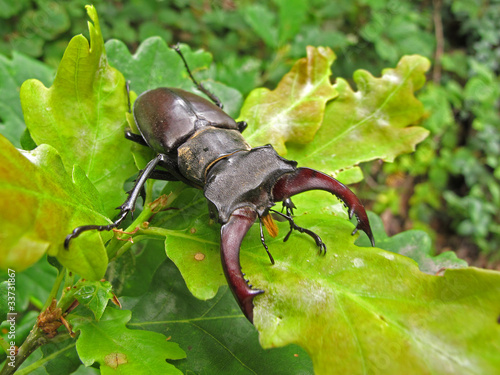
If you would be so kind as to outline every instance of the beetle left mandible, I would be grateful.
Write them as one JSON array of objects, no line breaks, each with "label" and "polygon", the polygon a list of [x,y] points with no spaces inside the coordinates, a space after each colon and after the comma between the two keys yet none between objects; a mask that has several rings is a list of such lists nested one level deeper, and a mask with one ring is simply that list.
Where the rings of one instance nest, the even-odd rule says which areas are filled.
[{"label": "beetle left mandible", "polygon": [[[362,204],[355,194],[344,185],[330,176],[309,168],[297,168],[297,163],[283,158],[269,145],[252,149],[240,134],[246,127],[246,122],[237,122],[222,111],[221,101],[195,80],[178,46],[174,47],[182,59],[192,81],[212,102],[192,93],[177,88],[159,88],[147,91],[137,97],[133,109],[135,121],[141,134],[136,134],[126,131],[126,138],[152,149],[158,154],[140,173],[127,199],[121,207],[118,219],[110,225],[88,225],[75,228],[66,238],[64,245],[68,248],[71,240],[87,230],[110,230],[120,225],[129,212],[133,211],[137,199],[148,178],[172,181],[181,181],[193,187],[203,190],[208,202],[210,213],[221,222],[221,257],[223,269],[230,288],[246,317],[253,322],[253,300],[262,290],[252,288],[242,274],[239,257],[241,242],[255,221],[259,218],[262,242],[273,264],[274,260],[268,250],[262,230],[263,224],[271,233],[274,226],[270,212],[281,216],[290,223],[290,231],[285,237],[285,242],[293,230],[308,234],[315,242],[321,253],[326,253],[326,246],[318,235],[310,230],[300,227],[294,222],[292,196],[310,190],[323,190],[334,194],[348,207],[349,217],[356,216],[358,223],[353,233],[360,229],[366,233],[374,246],[374,240],[366,212]],[[276,202],[282,202],[287,213],[281,213],[272,209]]]}]

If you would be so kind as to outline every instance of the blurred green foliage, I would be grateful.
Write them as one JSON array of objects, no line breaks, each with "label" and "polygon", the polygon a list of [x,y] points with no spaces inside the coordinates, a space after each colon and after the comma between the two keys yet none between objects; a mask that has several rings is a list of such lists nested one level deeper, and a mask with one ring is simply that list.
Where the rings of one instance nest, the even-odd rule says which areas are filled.
[{"label": "blurred green foliage", "polygon": [[[296,59],[305,55],[307,45],[320,45],[332,48],[338,56],[333,76],[351,77],[355,69],[364,68],[377,75],[385,66],[394,66],[402,55],[416,53],[434,59],[433,81],[421,91],[420,98],[426,105],[428,116],[422,125],[431,131],[431,136],[417,148],[416,153],[398,158],[395,163],[376,168],[376,164],[366,167],[367,173],[376,172],[362,191],[365,198],[374,200],[373,209],[379,213],[389,210],[402,221],[405,227],[412,226],[425,229],[432,233],[437,229],[447,236],[455,234],[469,238],[484,252],[494,258],[500,244],[500,121],[499,114],[500,0],[434,0],[430,1],[362,0],[272,0],[257,2],[246,0],[144,0],[114,1],[94,0],[94,4],[101,17],[103,34],[126,42],[132,50],[147,37],[160,34],[168,43],[185,42],[196,48],[204,48],[213,53],[215,62],[208,74],[214,79],[238,89],[245,96],[254,88],[260,86],[273,87]],[[49,0],[0,1],[0,53],[11,58],[14,52],[37,58],[55,68],[59,62],[70,37],[86,29],[84,7],[90,0],[53,1]]]}]

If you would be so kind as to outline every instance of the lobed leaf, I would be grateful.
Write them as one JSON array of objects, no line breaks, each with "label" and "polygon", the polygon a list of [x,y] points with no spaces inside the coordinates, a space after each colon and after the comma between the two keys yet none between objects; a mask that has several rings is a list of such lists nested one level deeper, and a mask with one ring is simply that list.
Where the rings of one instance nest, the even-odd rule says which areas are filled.
[{"label": "lobed leaf", "polygon": [[[304,234],[294,233],[286,243],[281,242],[288,230],[288,223],[278,223],[280,234],[276,239],[265,238],[276,263],[272,266],[261,244],[258,225],[254,225],[245,238],[240,256],[243,270],[252,285],[266,292],[255,299],[254,323],[259,331],[261,344],[266,348],[279,347],[292,343],[302,346],[312,356],[316,374],[349,373],[370,373],[399,374],[412,367],[415,374],[436,373],[488,373],[500,365],[496,353],[500,348],[500,341],[496,332],[498,325],[500,282],[500,273],[469,268],[445,270],[444,276],[434,276],[419,271],[417,264],[410,258],[377,248],[355,246],[351,234],[353,225],[343,218],[315,211],[314,203],[309,206],[305,197],[298,208],[304,213],[296,217],[296,223],[319,234],[329,249],[325,257],[320,256],[313,240]],[[181,203],[166,226],[180,228],[179,219],[186,218],[186,228],[177,234],[173,233],[166,239],[167,253],[174,261],[181,272],[191,292],[200,299],[215,294],[218,285],[223,285],[222,269],[218,262],[218,247],[215,239],[220,229],[206,225],[206,210],[200,206],[196,214],[193,204],[186,213]],[[460,260],[432,258],[427,255],[425,246],[416,249],[413,245],[415,233],[401,234],[390,241],[377,231],[377,238],[383,246],[401,251],[413,250],[407,254],[419,260],[421,268],[433,273],[436,267],[462,267]],[[457,332],[456,326],[465,320],[469,324]],[[329,198],[322,202],[329,211]]]},{"label": "lobed leaf", "polygon": [[28,78],[36,78],[44,82],[48,82],[52,79],[53,73],[52,69],[39,61],[23,55],[13,50],[12,55],[12,59],[8,59],[0,54],[0,96],[2,99],[0,102],[0,133],[6,137],[12,143],[18,148],[20,145],[20,139],[26,127],[24,122],[19,94],[21,84]]},{"label": "lobed leaf", "polygon": [[91,193],[75,184],[74,173],[73,178],[67,174],[60,157],[54,148],[48,145],[42,145],[30,152],[19,153],[4,137],[0,135],[0,204],[2,211],[0,218],[0,268],[5,269],[10,267],[18,271],[22,271],[39,260],[45,253],[57,257],[60,263],[84,277],[90,279],[100,279],[104,274],[107,263],[107,258],[102,239],[99,233],[90,233],[85,235],[68,251],[63,248],[64,239],[71,230],[82,222],[102,222],[107,220]]},{"label": "lobed leaf", "polygon": [[[403,57],[395,69],[385,69],[380,78],[373,77],[368,71],[360,70],[355,72],[353,78],[359,91],[354,91],[345,79],[339,78],[334,86],[339,96],[333,101],[329,102],[325,110],[323,124],[312,142],[303,145],[289,144],[287,157],[298,160],[309,167],[318,169],[326,173],[334,174],[357,165],[362,162],[378,159],[393,161],[396,156],[413,151],[416,144],[422,141],[429,133],[426,129],[413,125],[422,117],[424,110],[422,103],[414,97],[414,92],[421,88],[425,82],[425,72],[429,69],[430,63],[425,57],[415,55]],[[354,182],[352,178],[343,178],[344,182]]]},{"label": "lobed leaf", "polygon": [[155,332],[132,330],[126,327],[132,315],[130,311],[108,308],[98,323],[92,317],[81,315],[75,315],[68,317],[74,329],[81,332],[76,344],[78,355],[86,367],[98,362],[100,366],[101,374],[183,374],[165,360],[170,359],[178,359],[185,358],[185,353],[176,343],[168,342],[166,337]]},{"label": "lobed leaf", "polygon": [[289,73],[284,76],[275,90],[271,91],[265,88],[254,89],[246,99],[238,120],[248,121],[249,127],[245,134],[247,141],[254,146],[258,146],[271,143],[280,155],[287,155],[287,150],[284,142],[293,142],[303,144],[312,141],[323,120],[323,115],[326,102],[338,94],[329,82],[330,66],[336,57],[330,49],[307,47],[307,57],[297,61]]},{"label": "lobed leaf", "polygon": [[47,89],[39,80],[27,80],[21,88],[21,99],[25,121],[33,139],[38,144],[49,144],[58,150],[67,169],[71,170],[76,163],[82,169],[101,194],[106,214],[111,217],[116,213],[115,208],[125,200],[125,193],[119,189],[125,179],[136,172],[129,143],[124,141],[125,116],[128,100],[123,75],[108,64],[96,11],[92,6],[87,6],[87,12],[93,23],[89,23],[90,43],[81,35],[75,36],[68,45],[57,72],[53,85]]},{"label": "lobed leaf", "polygon": [[96,320],[99,321],[106,308],[109,300],[113,298],[112,287],[111,283],[107,281],[93,281],[85,280],[78,284],[78,289],[75,293],[75,297],[81,305],[88,307],[94,314]]},{"label": "lobed leaf", "polygon": [[[300,224],[318,233],[330,249],[324,258],[306,244],[312,240],[299,235],[285,244],[279,242],[280,238],[267,242],[277,263],[271,267],[259,245],[257,227],[250,232],[251,244],[246,246],[242,256],[243,268],[252,284],[266,292],[256,298],[254,322],[260,333],[261,344],[267,348],[293,343],[301,345],[312,357],[316,374],[371,373],[400,374],[411,368],[414,374],[438,373],[442,374],[469,373],[473,374],[492,373],[500,366],[498,328],[500,281],[500,273],[473,268],[448,270],[441,276],[433,276],[420,272],[412,259],[375,248],[360,248],[354,245],[350,233],[351,225],[340,218],[327,218],[323,215],[310,214],[300,217]],[[332,225],[340,229],[335,232],[331,231]]]},{"label": "lobed leaf", "polygon": [[[417,263],[421,271],[433,275],[439,274],[446,269],[455,268],[465,268],[468,266],[466,261],[458,258],[455,252],[451,251],[446,251],[436,256],[432,256],[431,239],[426,232],[419,230],[408,230],[390,237],[386,235],[381,218],[371,212],[368,212],[371,227],[375,237],[377,246],[382,249],[403,255],[412,259]],[[371,245],[367,237],[361,235],[356,242],[356,245],[361,246],[370,247]]]}]

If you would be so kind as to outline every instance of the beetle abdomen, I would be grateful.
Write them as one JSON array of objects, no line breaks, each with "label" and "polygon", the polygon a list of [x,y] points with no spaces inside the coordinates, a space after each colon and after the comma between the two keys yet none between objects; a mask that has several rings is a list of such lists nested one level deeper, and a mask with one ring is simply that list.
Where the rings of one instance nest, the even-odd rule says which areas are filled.
[{"label": "beetle abdomen", "polygon": [[238,124],[213,103],[201,97],[180,89],[172,88],[157,88],[143,93],[135,100],[133,113],[139,130],[149,146],[158,153],[169,153],[173,151],[183,143],[199,129],[206,126],[238,130]]}]

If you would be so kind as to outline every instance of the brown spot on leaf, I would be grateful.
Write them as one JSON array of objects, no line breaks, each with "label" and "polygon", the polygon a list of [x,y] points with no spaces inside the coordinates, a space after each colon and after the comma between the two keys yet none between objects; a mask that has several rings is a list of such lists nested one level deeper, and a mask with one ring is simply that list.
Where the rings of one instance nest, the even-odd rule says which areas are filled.
[{"label": "brown spot on leaf", "polygon": [[195,260],[200,261],[204,260],[205,259],[205,255],[203,253],[199,252],[194,255]]},{"label": "brown spot on leaf", "polygon": [[190,229],[190,233],[193,234],[195,234],[197,232],[196,227],[195,229],[194,227]]},{"label": "brown spot on leaf", "polygon": [[115,369],[120,365],[128,363],[127,356],[123,353],[111,353],[109,354],[104,357],[105,366],[106,365],[114,369]]}]

